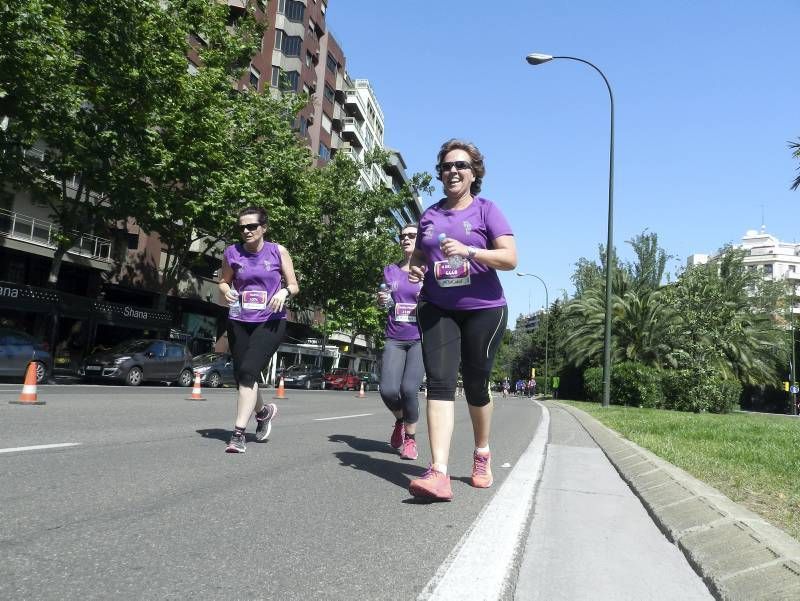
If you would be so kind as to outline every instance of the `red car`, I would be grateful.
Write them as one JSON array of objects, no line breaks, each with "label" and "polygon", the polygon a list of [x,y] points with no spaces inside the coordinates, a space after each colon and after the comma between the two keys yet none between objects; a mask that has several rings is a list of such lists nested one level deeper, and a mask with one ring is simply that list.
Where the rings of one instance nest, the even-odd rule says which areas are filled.
[{"label": "red car", "polygon": [[335,368],[329,373],[325,374],[326,389],[343,390],[358,390],[361,384],[361,380],[356,373],[345,368]]}]

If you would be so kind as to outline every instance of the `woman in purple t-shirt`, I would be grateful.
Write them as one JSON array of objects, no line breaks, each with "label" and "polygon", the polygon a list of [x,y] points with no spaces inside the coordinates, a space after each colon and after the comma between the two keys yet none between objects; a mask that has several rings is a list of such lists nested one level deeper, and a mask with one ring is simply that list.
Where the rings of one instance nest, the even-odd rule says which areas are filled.
[{"label": "woman in purple t-shirt", "polygon": [[413,282],[424,281],[417,311],[427,382],[427,417],[432,456],[430,469],[419,479],[411,481],[411,495],[442,500],[452,500],[452,490],[447,465],[454,421],[454,400],[460,362],[462,370],[464,389],[473,427],[475,445],[471,483],[475,487],[488,488],[493,481],[490,464],[489,437],[493,405],[489,393],[489,379],[495,355],[503,336],[507,321],[507,306],[496,270],[513,270],[517,262],[515,241],[509,224],[496,205],[478,195],[485,172],[483,156],[472,143],[452,139],[441,146],[437,159],[437,176],[443,185],[445,197],[422,214],[415,251],[410,264],[409,279]]},{"label": "woman in purple t-shirt", "polygon": [[389,442],[392,447],[399,450],[403,459],[417,460],[418,454],[415,436],[419,413],[418,395],[424,372],[420,339],[416,316],[417,304],[421,283],[411,283],[408,276],[410,259],[414,249],[418,229],[417,224],[408,224],[401,229],[400,244],[404,253],[403,260],[384,267],[384,282],[387,288],[378,294],[378,305],[385,308],[389,302],[381,371],[380,388],[381,399],[397,419]]},{"label": "woman in purple t-shirt", "polygon": [[239,212],[237,224],[244,242],[228,246],[224,251],[219,288],[230,308],[227,333],[238,389],[237,412],[234,432],[226,449],[227,453],[245,453],[245,430],[251,415],[255,411],[257,426],[255,435],[257,442],[266,440],[271,430],[271,420],[278,414],[275,403],[265,404],[258,386],[258,377],[282,341],[286,327],[285,302],[299,291],[291,257],[285,248],[264,238],[267,228],[267,213],[262,207],[248,207]]}]

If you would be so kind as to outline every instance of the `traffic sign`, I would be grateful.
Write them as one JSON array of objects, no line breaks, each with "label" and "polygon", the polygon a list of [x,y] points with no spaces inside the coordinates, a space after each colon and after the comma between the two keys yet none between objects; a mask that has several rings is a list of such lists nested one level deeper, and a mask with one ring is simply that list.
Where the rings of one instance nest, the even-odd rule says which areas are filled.
[{"label": "traffic sign", "polygon": [[800,392],[800,386],[799,386],[795,384],[791,386],[790,391],[791,393],[796,394],[799,392]]}]

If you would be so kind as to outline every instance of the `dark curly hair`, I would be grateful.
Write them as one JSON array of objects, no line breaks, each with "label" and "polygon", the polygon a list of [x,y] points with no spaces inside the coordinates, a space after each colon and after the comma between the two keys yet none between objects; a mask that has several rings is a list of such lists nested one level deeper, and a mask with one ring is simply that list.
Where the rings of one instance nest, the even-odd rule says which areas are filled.
[{"label": "dark curly hair", "polygon": [[486,172],[483,156],[477,147],[473,143],[458,139],[453,138],[445,142],[441,147],[437,156],[437,162],[436,167],[437,179],[441,180],[441,171],[440,166],[445,156],[452,150],[464,150],[470,157],[470,161],[475,178],[470,187],[470,191],[472,195],[476,195],[480,192],[483,178]]},{"label": "dark curly hair", "polygon": [[258,215],[259,224],[264,227],[265,232],[268,228],[268,219],[266,211],[263,207],[255,206],[250,206],[240,210],[237,217],[237,221],[242,217],[248,215]]}]

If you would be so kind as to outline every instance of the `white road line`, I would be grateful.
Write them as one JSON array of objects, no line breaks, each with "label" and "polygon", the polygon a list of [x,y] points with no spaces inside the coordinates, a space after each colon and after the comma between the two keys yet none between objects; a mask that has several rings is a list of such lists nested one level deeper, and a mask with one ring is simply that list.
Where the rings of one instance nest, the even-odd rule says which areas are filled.
[{"label": "white road line", "polygon": [[74,446],[78,446],[82,443],[56,443],[58,444],[53,444],[30,446],[10,448],[0,449],[0,453],[8,453],[35,450],[48,449],[70,447]]},{"label": "white road line", "polygon": [[418,601],[443,601],[447,600],[470,601],[501,599],[509,583],[510,573],[515,564],[516,555],[523,549],[523,534],[541,474],[549,428],[549,411],[536,400],[542,411],[542,417],[530,444],[493,498],[459,542],[419,596]]},{"label": "white road line", "polygon": [[366,414],[358,414],[342,416],[325,418],[318,418],[312,421],[327,421],[351,418],[369,416],[374,415],[371,413]]}]

